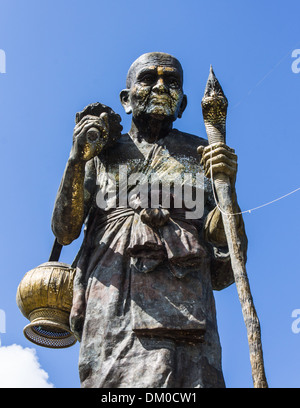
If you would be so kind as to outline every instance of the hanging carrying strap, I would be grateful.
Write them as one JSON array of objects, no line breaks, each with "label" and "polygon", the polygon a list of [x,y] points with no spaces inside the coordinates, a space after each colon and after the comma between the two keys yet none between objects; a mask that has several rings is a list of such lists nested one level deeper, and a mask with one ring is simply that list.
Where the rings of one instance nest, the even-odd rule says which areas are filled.
[{"label": "hanging carrying strap", "polygon": [[57,238],[55,238],[51,252],[49,259],[49,262],[58,262],[60,257],[61,252],[63,245],[60,244],[57,240]]}]

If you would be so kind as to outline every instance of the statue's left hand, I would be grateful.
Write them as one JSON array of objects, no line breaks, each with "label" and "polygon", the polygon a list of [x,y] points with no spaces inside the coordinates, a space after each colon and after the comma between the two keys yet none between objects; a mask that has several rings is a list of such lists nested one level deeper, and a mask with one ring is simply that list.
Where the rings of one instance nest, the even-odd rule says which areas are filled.
[{"label": "statue's left hand", "polygon": [[[198,154],[202,155],[201,162],[203,166],[206,177],[211,178],[211,167],[212,165],[213,178],[214,180],[218,179],[220,174],[225,174],[229,178],[231,185],[231,189],[233,209],[233,213],[240,214],[235,217],[238,232],[243,242],[244,248],[247,248],[247,239],[244,228],[244,224],[240,208],[238,205],[237,200],[235,185],[237,170],[237,156],[234,150],[222,142],[209,145],[205,147],[200,145],[197,150]],[[227,240],[224,229],[221,213],[216,206],[208,215],[205,226],[205,232],[206,240],[220,246],[226,246]]]},{"label": "statue's left hand", "polygon": [[201,162],[199,162],[203,165],[206,177],[211,178],[211,168],[212,166],[213,178],[217,178],[217,174],[220,173],[227,175],[229,177],[232,188],[234,188],[236,179],[237,169],[237,156],[235,153],[234,149],[230,148],[224,143],[219,142],[206,146],[199,146],[197,150],[198,154],[202,155]]}]

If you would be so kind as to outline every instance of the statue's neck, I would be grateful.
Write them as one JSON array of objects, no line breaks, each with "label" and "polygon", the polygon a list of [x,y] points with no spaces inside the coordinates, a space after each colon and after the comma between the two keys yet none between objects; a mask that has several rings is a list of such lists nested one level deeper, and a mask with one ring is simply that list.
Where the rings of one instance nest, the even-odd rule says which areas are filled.
[{"label": "statue's neck", "polygon": [[169,134],[172,128],[173,121],[169,120],[159,120],[155,118],[148,117],[147,119],[139,119],[133,118],[132,121],[131,128],[129,132],[129,136],[136,138],[141,141],[144,140],[150,143],[153,143],[164,137]]}]

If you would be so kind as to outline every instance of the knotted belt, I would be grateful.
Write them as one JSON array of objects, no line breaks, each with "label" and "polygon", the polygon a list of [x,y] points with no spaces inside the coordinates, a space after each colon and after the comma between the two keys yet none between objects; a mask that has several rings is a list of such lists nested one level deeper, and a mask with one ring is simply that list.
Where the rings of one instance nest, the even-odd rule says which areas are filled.
[{"label": "knotted belt", "polygon": [[132,216],[129,244],[126,249],[125,253],[131,257],[131,267],[138,271],[146,273],[154,270],[158,265],[167,260],[173,274],[177,277],[183,277],[188,271],[188,267],[198,264],[206,255],[206,250],[200,245],[199,238],[199,230],[202,224],[201,220],[193,220],[193,223],[185,217],[187,211],[183,208],[178,209],[173,208],[168,210],[160,208],[159,209],[123,208],[119,208],[111,210],[106,214],[105,223],[108,225],[120,218],[126,218]]}]

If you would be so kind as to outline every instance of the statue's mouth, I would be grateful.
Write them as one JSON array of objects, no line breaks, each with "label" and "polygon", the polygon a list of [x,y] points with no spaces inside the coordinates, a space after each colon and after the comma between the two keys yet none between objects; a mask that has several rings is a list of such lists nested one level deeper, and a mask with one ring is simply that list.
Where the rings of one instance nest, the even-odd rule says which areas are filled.
[{"label": "statue's mouth", "polygon": [[170,103],[170,99],[169,96],[168,96],[162,95],[164,96],[153,96],[150,98],[150,102],[156,104],[168,104]]}]

